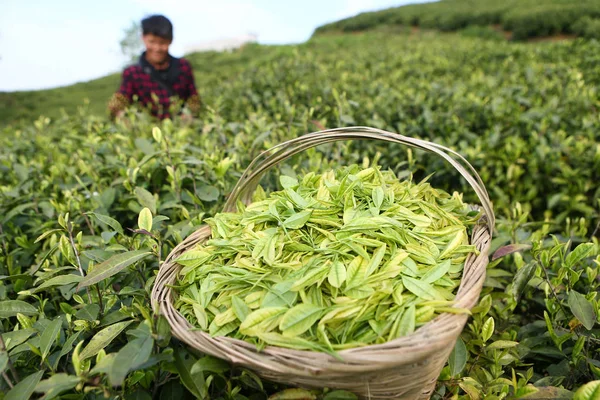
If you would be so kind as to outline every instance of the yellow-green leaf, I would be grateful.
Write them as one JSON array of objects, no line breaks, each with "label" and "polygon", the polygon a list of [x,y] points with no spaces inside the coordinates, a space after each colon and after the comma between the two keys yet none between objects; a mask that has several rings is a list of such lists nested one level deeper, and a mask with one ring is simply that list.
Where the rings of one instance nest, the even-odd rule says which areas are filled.
[{"label": "yellow-green leaf", "polygon": [[152,228],[152,213],[149,208],[145,207],[146,208],[143,208],[139,214],[138,219],[138,224],[139,228],[145,230],[149,232],[151,232]]},{"label": "yellow-green leaf", "polygon": [[254,311],[248,315],[242,323],[239,328],[241,334],[254,336],[258,333],[263,331],[270,320],[279,316],[286,312],[289,309],[285,307],[269,307],[267,308],[262,308]]},{"label": "yellow-green leaf", "polygon": [[494,331],[495,327],[495,325],[493,317],[489,317],[485,322],[483,325],[481,335],[484,342],[485,342],[490,339]]},{"label": "yellow-green leaf", "polygon": [[291,337],[298,336],[310,329],[321,316],[323,312],[323,308],[312,304],[299,304],[288,310],[283,316],[279,324],[279,328],[284,336]]},{"label": "yellow-green leaf", "polygon": [[328,281],[332,286],[336,288],[340,288],[346,279],[347,274],[346,273],[346,268],[343,262],[339,261],[334,261],[331,266],[328,276]]}]

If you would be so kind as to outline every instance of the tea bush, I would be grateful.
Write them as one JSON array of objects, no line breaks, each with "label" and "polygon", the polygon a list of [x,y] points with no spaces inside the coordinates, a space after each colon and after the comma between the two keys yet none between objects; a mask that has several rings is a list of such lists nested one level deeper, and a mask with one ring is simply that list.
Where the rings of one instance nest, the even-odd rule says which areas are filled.
[{"label": "tea bush", "polygon": [[597,37],[581,32],[576,26],[581,18],[597,18],[600,14],[600,5],[595,0],[581,0],[576,2],[565,0],[508,0],[504,1],[484,0],[445,0],[428,3],[407,5],[373,12],[366,12],[316,28],[315,35],[331,32],[343,32],[362,31],[379,27],[383,25],[399,25],[416,26],[427,29],[436,29],[444,31],[454,31],[473,26],[499,25],[506,31],[511,31],[513,39],[518,40],[560,34],[575,34],[586,37]]},{"label": "tea bush", "polygon": [[[151,311],[149,294],[158,268],[173,247],[222,206],[230,190],[252,158],[273,145],[321,127],[369,125],[437,142],[457,150],[477,168],[490,192],[498,218],[490,263],[481,299],[440,377],[434,398],[570,398],[581,387],[580,398],[592,398],[595,381],[600,379],[599,278],[600,158],[599,43],[582,41],[530,45],[487,41],[454,35],[393,36],[375,32],[359,36],[317,37],[303,45],[275,47],[252,46],[234,54],[214,58],[220,67],[204,71],[199,63],[206,55],[189,57],[201,73],[198,85],[207,107],[193,124],[169,120],[159,123],[132,109],[124,122],[113,123],[82,105],[78,112],[7,125],[0,132],[0,399],[25,399],[31,395],[67,399],[163,399],[200,397],[216,399],[317,398],[353,398],[351,394],[329,390],[288,389],[262,380],[252,372],[194,352],[171,337],[167,321]],[[403,178],[419,179],[433,172],[432,184],[447,191],[460,190],[469,202],[477,199],[447,164],[431,155],[381,143],[357,142],[319,147],[298,156],[262,180],[266,190],[276,189],[278,173],[290,176],[374,159]],[[86,289],[76,289],[81,279],[101,267],[105,276]],[[145,207],[151,211],[152,221],[140,213]]]}]

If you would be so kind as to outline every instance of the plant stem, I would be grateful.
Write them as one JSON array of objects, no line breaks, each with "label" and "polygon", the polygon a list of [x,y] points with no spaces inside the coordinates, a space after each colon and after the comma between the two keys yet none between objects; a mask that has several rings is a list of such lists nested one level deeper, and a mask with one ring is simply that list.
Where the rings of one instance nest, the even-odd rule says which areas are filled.
[{"label": "plant stem", "polygon": [[[68,231],[70,242],[71,245],[75,255],[78,266],[79,271],[82,277],[84,277],[85,276],[80,259],[79,253],[78,252],[76,248],[72,233],[72,226],[70,222],[68,224]],[[86,290],[88,298],[90,305],[92,302],[92,300],[90,292],[88,287],[86,287]]]},{"label": "plant stem", "polygon": [[11,390],[14,386],[6,373],[7,372],[2,372],[2,375],[5,381]]},{"label": "plant stem", "polygon": [[95,233],[95,231],[88,217],[85,213],[82,213],[83,217],[86,222],[87,225],[90,230],[90,232],[93,236],[97,235]]},{"label": "plant stem", "polygon": [[181,188],[176,178],[176,174],[177,168],[175,164],[174,164],[171,156],[170,151],[169,143],[166,137],[167,136],[163,136],[163,139],[165,142],[167,157],[169,161],[171,167],[173,171],[173,181],[175,186],[175,190],[178,200],[180,204],[182,203],[181,192]]},{"label": "plant stem", "polygon": [[[14,379],[18,384],[19,380],[19,376],[9,356],[8,360],[8,364]],[[0,336],[0,351],[7,351],[4,340],[3,339],[1,335]],[[6,376],[5,379],[7,378]],[[8,379],[7,382],[8,384]]]},{"label": "plant stem", "polygon": [[102,316],[104,312],[103,302],[98,283],[97,285],[93,285],[96,287],[98,298],[100,310],[100,316]]},{"label": "plant stem", "polygon": [[[4,249],[5,254],[8,255],[8,247],[6,242],[4,238],[2,238],[2,245]],[[4,232],[3,231],[2,224],[0,224],[0,235],[3,235]]]},{"label": "plant stem", "polygon": [[551,281],[548,273],[547,270],[539,259],[536,256],[536,260],[538,264],[542,269],[544,272],[546,279],[547,282],[551,289],[553,296],[556,300],[558,304],[565,316],[568,315],[561,302],[556,293],[553,285]]},{"label": "plant stem", "polygon": [[[593,239],[600,229],[600,218],[598,222],[598,223],[595,228],[591,236],[590,237],[590,241],[594,240]],[[0,232],[1,234],[1,230]]]}]

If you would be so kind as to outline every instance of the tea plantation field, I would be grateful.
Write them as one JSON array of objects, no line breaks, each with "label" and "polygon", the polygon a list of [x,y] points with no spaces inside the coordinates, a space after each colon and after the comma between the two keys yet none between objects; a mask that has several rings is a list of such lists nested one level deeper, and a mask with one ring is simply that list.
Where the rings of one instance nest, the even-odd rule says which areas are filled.
[{"label": "tea plantation field", "polygon": [[[400,34],[377,31],[356,35],[319,35],[297,46],[250,46],[232,53],[203,53],[190,55],[205,107],[197,119],[188,124],[179,120],[158,122],[132,109],[125,122],[113,123],[106,118],[105,103],[118,82],[116,75],[95,83],[96,92],[73,87],[12,97],[11,108],[3,108],[0,140],[0,399],[52,398],[71,399],[229,399],[354,398],[352,394],[333,391],[286,391],[248,371],[191,351],[171,337],[167,322],[150,309],[150,293],[157,270],[171,249],[222,207],[228,194],[250,161],[264,150],[287,139],[327,127],[366,125],[432,141],[455,149],[472,163],[487,187],[498,219],[491,252],[501,249],[489,265],[482,296],[439,379],[434,399],[574,398],[596,399],[600,390],[600,244],[600,42],[581,39],[561,42],[517,43],[424,32]],[[464,200],[476,202],[476,196],[449,164],[431,155],[393,145],[360,141],[320,147],[295,157],[263,180],[265,190],[277,189],[279,173],[292,175],[355,163],[377,163],[406,179],[420,180],[431,174],[432,186],[464,193]],[[86,289],[76,290],[80,280],[101,263],[110,267],[106,278]],[[137,216],[146,207],[153,213],[152,230],[140,230]]]}]

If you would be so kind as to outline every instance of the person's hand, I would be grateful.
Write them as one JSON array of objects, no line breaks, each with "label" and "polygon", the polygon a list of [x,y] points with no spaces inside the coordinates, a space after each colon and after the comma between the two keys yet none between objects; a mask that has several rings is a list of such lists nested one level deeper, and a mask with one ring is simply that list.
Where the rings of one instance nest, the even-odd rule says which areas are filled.
[{"label": "person's hand", "polygon": [[191,124],[193,120],[193,116],[189,113],[185,113],[185,112],[181,114],[180,119],[181,117],[181,122],[185,125],[189,125]]},{"label": "person's hand", "polygon": [[121,125],[127,128],[127,129],[131,129],[132,125],[130,120],[126,117],[125,112],[124,110],[121,110],[116,113],[115,118],[115,122],[119,125]]}]

